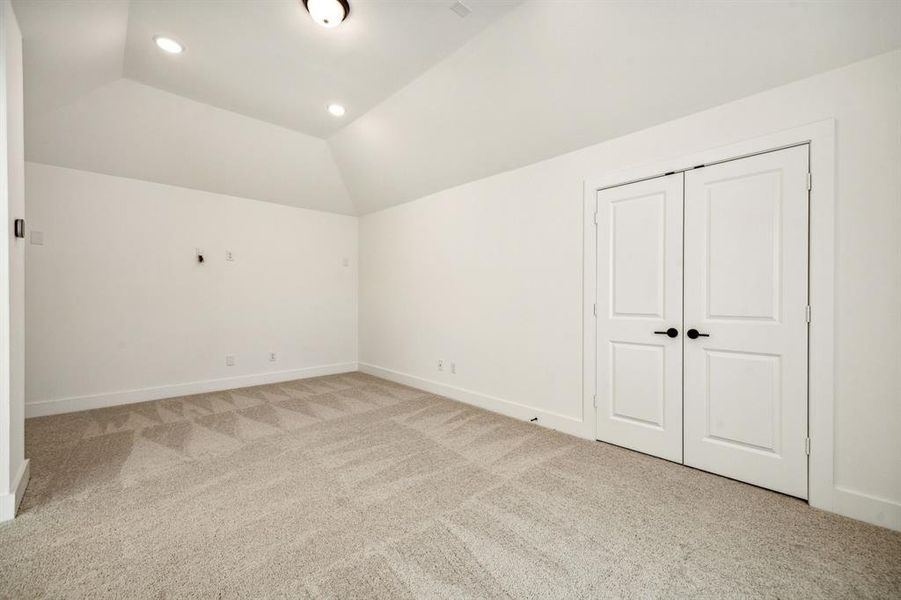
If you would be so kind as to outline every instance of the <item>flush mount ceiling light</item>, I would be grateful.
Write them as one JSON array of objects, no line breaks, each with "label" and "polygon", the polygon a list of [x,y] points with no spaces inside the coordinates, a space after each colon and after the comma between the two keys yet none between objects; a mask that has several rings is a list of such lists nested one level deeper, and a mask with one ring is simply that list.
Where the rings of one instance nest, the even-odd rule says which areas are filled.
[{"label": "flush mount ceiling light", "polygon": [[303,4],[314,21],[324,27],[331,28],[335,27],[348,17],[350,9],[349,4],[347,0],[302,0]]},{"label": "flush mount ceiling light", "polygon": [[336,117],[340,117],[344,116],[345,112],[345,107],[339,104],[333,103],[328,105],[327,109],[330,114]]},{"label": "flush mount ceiling light", "polygon": [[171,54],[181,54],[184,50],[184,46],[174,39],[167,37],[158,35],[153,38],[156,45],[162,50]]}]

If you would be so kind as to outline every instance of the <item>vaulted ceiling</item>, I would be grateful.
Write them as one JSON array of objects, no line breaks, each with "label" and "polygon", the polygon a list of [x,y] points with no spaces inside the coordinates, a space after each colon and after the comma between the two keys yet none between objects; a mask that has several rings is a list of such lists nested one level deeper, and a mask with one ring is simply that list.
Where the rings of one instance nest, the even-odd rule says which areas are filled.
[{"label": "vaulted ceiling", "polygon": [[[297,0],[244,1],[204,0],[14,0],[14,7],[24,35],[26,86],[26,151],[28,160],[341,213],[367,213],[458,184],[570,151],[887,51],[901,47],[901,2],[864,1],[751,3],[690,1],[594,2],[463,0],[472,12],[464,18],[449,9],[455,0],[351,0],[351,18],[333,30],[315,25]],[[170,57],[151,43],[156,34],[170,35],[186,45],[186,53]],[[337,120],[324,109],[332,101],[347,106],[347,115]]]}]

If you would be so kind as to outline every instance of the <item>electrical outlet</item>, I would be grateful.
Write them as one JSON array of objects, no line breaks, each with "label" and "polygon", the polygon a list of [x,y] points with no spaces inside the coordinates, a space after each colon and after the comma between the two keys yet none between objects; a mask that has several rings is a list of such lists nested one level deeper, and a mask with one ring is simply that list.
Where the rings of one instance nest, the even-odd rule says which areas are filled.
[{"label": "electrical outlet", "polygon": [[450,365],[450,371],[452,374],[456,374],[456,366],[454,362],[451,362]]},{"label": "electrical outlet", "polygon": [[438,371],[444,371],[444,361],[440,359],[439,358],[437,365]]},{"label": "electrical outlet", "polygon": [[235,356],[230,354],[225,357],[226,366],[235,366]]},{"label": "electrical outlet", "polygon": [[269,361],[272,362],[276,362],[277,358],[277,354],[274,352],[270,352],[269,357]]},{"label": "electrical outlet", "polygon": [[225,256],[225,260],[228,262],[234,262],[234,255],[232,251],[228,250],[226,250]]}]

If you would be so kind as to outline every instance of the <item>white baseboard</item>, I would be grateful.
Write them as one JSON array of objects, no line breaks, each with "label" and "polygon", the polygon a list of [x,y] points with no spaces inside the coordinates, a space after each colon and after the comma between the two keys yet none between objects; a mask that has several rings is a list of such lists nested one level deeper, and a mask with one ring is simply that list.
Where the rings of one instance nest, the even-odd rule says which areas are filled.
[{"label": "white baseboard", "polygon": [[27,402],[25,406],[26,418],[51,415],[175,397],[194,394],[221,391],[251,386],[268,384],[320,376],[352,372],[357,371],[357,363],[350,362],[330,365],[264,373],[146,388],[104,393],[93,395]]},{"label": "white baseboard", "polygon": [[419,389],[514,418],[526,421],[531,421],[537,418],[536,424],[586,439],[594,439],[590,426],[585,421],[562,415],[473,391],[366,363],[359,363],[359,371],[391,381]]},{"label": "white baseboard", "polygon": [[11,485],[11,492],[0,495],[0,522],[14,519],[19,506],[23,497],[30,478],[30,461],[26,458],[21,465],[17,474]]},{"label": "white baseboard", "polygon": [[879,497],[837,485],[834,490],[833,501],[833,509],[836,513],[886,528],[901,531],[901,503],[885,498]]}]

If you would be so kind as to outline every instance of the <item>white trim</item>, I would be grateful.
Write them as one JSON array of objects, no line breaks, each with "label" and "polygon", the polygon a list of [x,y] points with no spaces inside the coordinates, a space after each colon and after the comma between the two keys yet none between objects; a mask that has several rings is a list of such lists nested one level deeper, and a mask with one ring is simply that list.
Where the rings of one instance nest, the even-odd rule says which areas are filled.
[{"label": "white trim", "polygon": [[594,397],[597,389],[596,356],[597,317],[595,311],[597,280],[597,236],[596,223],[597,197],[596,190],[591,188],[592,184],[587,179],[584,183],[583,230],[583,349],[582,419],[592,439],[597,439],[597,415]]},{"label": "white trim", "polygon": [[22,463],[16,476],[11,485],[11,492],[6,494],[0,495],[0,522],[14,519],[30,479],[30,460],[25,459]]},{"label": "white trim", "polygon": [[[834,478],[834,395],[835,279],[836,207],[835,188],[836,174],[835,151],[835,120],[811,125],[810,140],[810,163],[811,181],[809,222],[810,232],[809,304],[811,312],[811,321],[809,326],[808,409],[810,449],[808,476],[810,505],[854,517],[851,511],[836,508],[835,498],[837,494]],[[875,522],[876,515],[872,514],[866,521]]]},{"label": "white trim", "polygon": [[893,501],[836,486],[834,478],[834,346],[835,324],[835,251],[836,208],[835,187],[835,119],[828,119],[787,130],[669,160],[660,161],[586,179],[584,186],[584,250],[583,295],[584,299],[583,356],[584,387],[583,408],[585,415],[597,415],[592,402],[596,379],[594,320],[588,318],[597,289],[595,257],[596,235],[593,219],[597,190],[608,187],[720,161],[805,143],[810,144],[810,170],[812,178],[810,221],[810,301],[812,313],[809,335],[809,433],[812,442],[809,462],[809,502],[812,506],[884,526],[901,529],[901,506]]},{"label": "white trim", "polygon": [[275,383],[320,376],[353,372],[357,370],[356,362],[329,365],[247,375],[146,388],[104,393],[94,395],[47,400],[25,403],[26,418],[58,414],[175,397],[194,394],[221,391],[245,387]]},{"label": "white trim", "polygon": [[585,421],[556,413],[533,408],[511,401],[491,396],[477,392],[366,363],[359,363],[359,371],[378,377],[435,394],[524,421],[530,421],[534,418],[538,419],[535,424],[586,439],[593,439],[593,431],[585,427]]},{"label": "white trim", "polygon": [[901,531],[901,503],[893,500],[850,489],[837,484],[834,489],[832,512],[896,530]]}]

